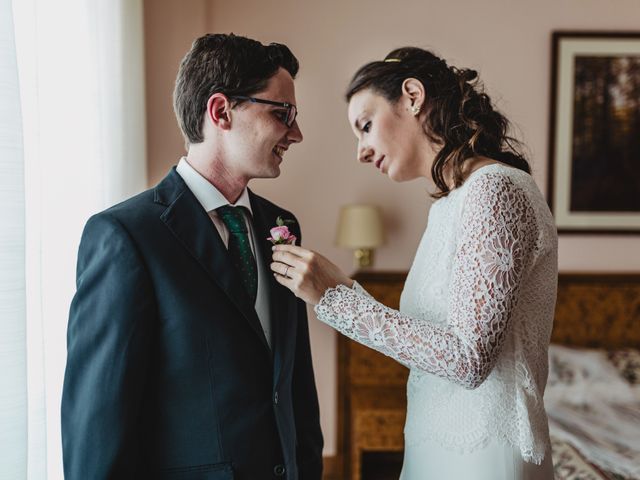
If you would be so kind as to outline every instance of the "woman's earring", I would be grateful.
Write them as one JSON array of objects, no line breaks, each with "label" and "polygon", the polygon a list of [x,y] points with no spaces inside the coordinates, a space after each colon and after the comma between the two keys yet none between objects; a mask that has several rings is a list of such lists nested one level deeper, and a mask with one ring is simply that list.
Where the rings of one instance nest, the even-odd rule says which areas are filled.
[{"label": "woman's earring", "polygon": [[420,107],[416,105],[415,105],[411,107],[411,111],[414,116],[417,116],[420,111]]}]

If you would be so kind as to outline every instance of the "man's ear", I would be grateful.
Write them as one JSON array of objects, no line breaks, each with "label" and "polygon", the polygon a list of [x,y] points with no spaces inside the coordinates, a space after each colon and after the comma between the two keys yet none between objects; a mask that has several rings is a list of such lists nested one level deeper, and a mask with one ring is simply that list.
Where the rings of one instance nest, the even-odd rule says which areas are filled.
[{"label": "man's ear", "polygon": [[419,112],[425,102],[426,94],[424,86],[421,81],[415,78],[408,78],[403,81],[402,90],[403,97],[406,97],[407,101],[409,107],[414,108]]},{"label": "man's ear", "polygon": [[214,127],[223,129],[224,130],[228,130],[231,126],[231,104],[228,98],[223,93],[215,93],[207,100],[207,119]]}]

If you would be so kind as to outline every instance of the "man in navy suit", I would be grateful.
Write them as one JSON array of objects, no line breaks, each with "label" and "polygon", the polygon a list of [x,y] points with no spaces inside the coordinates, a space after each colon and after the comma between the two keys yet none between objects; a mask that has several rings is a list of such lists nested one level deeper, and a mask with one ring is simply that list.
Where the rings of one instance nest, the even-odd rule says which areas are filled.
[{"label": "man in navy suit", "polygon": [[[70,309],[67,362],[62,403],[62,434],[66,480],[136,479],[225,480],[299,479],[320,480],[322,472],[322,439],[305,304],[276,282],[270,271],[271,245],[267,238],[278,217],[295,221],[294,216],[246,188],[252,178],[276,178],[287,148],[303,139],[295,118],[297,113],[294,82],[299,62],[285,45],[260,43],[236,35],[208,34],[196,40],[180,65],[174,95],[175,111],[189,151],[157,186],[92,217],[85,227],[78,255],[77,290]],[[300,232],[296,223],[290,226],[299,243]]]}]

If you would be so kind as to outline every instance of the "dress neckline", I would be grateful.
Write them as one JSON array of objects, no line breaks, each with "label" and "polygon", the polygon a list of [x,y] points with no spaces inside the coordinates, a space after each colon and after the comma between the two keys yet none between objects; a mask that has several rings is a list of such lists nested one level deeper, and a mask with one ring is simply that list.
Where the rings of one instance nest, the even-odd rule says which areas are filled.
[{"label": "dress neckline", "polygon": [[448,195],[444,197],[440,198],[433,202],[432,206],[437,203],[441,203],[441,201],[452,197],[467,186],[472,179],[482,174],[488,174],[494,171],[507,171],[527,173],[517,168],[500,162],[485,165],[475,170],[467,177],[462,185],[450,191]]},{"label": "dress neckline", "polygon": [[460,188],[467,184],[468,181],[479,173],[484,171],[485,174],[488,171],[498,170],[521,171],[523,171],[515,167],[505,164],[501,162],[496,162],[498,163],[493,163],[485,165],[473,171],[467,178],[463,184]]}]

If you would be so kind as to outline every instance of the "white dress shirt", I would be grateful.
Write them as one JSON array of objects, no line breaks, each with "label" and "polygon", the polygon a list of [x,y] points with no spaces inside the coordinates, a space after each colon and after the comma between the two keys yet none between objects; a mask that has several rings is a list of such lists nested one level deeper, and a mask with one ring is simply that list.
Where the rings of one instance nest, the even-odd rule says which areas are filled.
[{"label": "white dress shirt", "polygon": [[187,186],[208,214],[217,230],[224,244],[228,249],[229,233],[228,229],[216,211],[217,208],[228,205],[236,207],[246,207],[242,210],[248,230],[251,249],[256,260],[258,277],[258,287],[255,308],[268,344],[271,348],[271,324],[269,304],[268,279],[269,272],[263,260],[260,249],[256,247],[258,243],[251,221],[246,214],[247,210],[252,216],[252,211],[248,191],[246,187],[235,204],[231,204],[217,188],[201,175],[187,162],[186,157],[181,157],[176,170],[185,182]]}]

